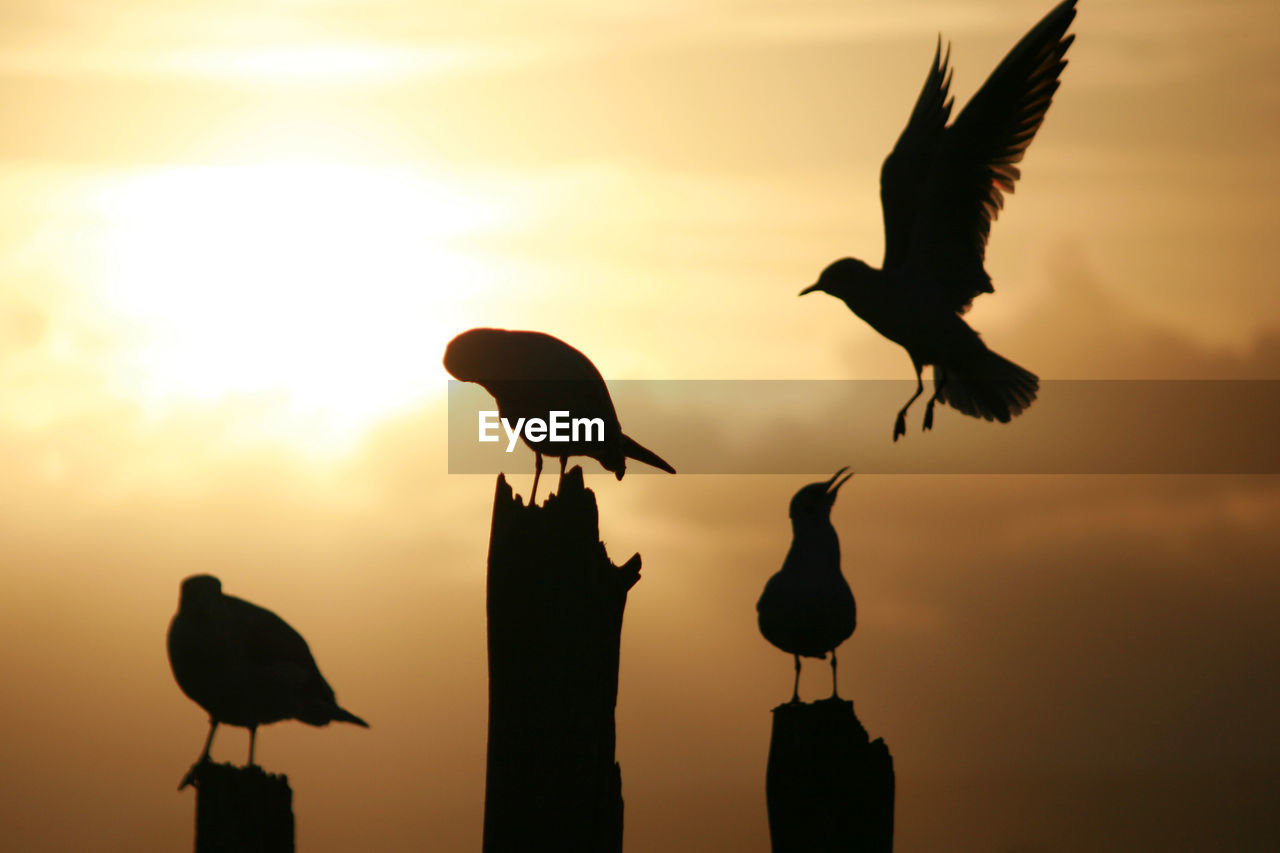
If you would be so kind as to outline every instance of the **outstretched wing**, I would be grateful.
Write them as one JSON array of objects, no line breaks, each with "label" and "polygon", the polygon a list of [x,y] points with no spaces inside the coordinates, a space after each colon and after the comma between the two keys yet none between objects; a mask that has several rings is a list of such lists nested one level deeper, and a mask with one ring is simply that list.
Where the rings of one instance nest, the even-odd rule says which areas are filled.
[{"label": "outstretched wing", "polygon": [[990,228],[1003,204],[1003,194],[1012,192],[1020,173],[1017,166],[1044,119],[1066,63],[1065,54],[1074,37],[1065,34],[1075,16],[1075,0],[1063,0],[1015,46],[942,135],[924,187],[910,237],[909,250],[911,265],[922,264],[921,280],[939,282],[949,289],[943,296],[955,311],[964,311],[975,296],[993,289],[983,267]]},{"label": "outstretched wing", "polygon": [[885,232],[885,257],[883,266],[886,270],[900,266],[905,260],[926,181],[952,107],[952,100],[948,95],[952,75],[948,67],[950,48],[942,56],[940,37],[931,68],[908,122],[892,151],[883,164],[881,174],[881,195]]}]

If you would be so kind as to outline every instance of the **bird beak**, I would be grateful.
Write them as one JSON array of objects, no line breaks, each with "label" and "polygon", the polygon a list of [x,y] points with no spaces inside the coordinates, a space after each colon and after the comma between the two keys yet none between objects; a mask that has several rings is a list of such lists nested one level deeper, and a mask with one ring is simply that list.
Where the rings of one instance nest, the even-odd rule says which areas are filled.
[{"label": "bird beak", "polygon": [[802,290],[798,295],[802,296],[810,293],[818,291],[821,289],[819,283],[815,283]]},{"label": "bird beak", "polygon": [[849,469],[847,465],[835,473],[831,479],[826,482],[828,502],[833,505],[839,489],[855,475],[851,472],[837,483],[836,480],[843,473]]}]

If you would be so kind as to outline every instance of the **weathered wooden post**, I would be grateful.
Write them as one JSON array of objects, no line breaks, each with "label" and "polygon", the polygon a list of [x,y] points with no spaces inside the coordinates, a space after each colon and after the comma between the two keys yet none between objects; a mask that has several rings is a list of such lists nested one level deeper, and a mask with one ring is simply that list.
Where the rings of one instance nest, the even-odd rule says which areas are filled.
[{"label": "weathered wooden post", "polygon": [[834,698],[808,703],[786,703],[775,708],[766,784],[772,853],[889,853],[892,849],[895,784],[892,757],[883,739],[872,741],[854,713],[852,701]]},{"label": "weathered wooden post", "polygon": [[540,506],[523,506],[501,474],[497,480],[488,559],[487,607],[490,686],[487,772],[483,848],[486,853],[545,850],[561,853],[614,853],[622,849],[623,808],[620,768],[615,759],[615,721],[621,623],[628,591],[639,578],[640,558],[637,553],[621,567],[612,564],[599,537],[596,496],[585,488],[580,466],[565,474],[561,490]]},{"label": "weathered wooden post", "polygon": [[291,805],[292,795],[286,776],[268,774],[257,766],[244,767],[204,762],[193,769],[193,781],[197,789],[195,853],[294,853],[294,818]]}]

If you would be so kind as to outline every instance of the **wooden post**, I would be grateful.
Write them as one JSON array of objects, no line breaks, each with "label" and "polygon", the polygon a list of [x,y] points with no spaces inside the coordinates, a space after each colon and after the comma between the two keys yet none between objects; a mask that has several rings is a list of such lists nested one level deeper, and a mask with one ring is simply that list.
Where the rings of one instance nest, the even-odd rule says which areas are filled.
[{"label": "wooden post", "polygon": [[788,703],[775,707],[766,785],[772,853],[889,853],[892,849],[895,782],[892,758],[883,739],[872,741],[854,713],[852,701],[834,698],[810,703]]},{"label": "wooden post", "polygon": [[613,566],[599,537],[595,495],[585,488],[580,466],[564,475],[562,489],[541,507],[522,505],[501,474],[497,480],[488,562],[489,730],[483,849],[487,853],[552,850],[562,853],[616,853],[622,849],[622,807],[620,766],[615,761],[615,723],[620,633],[627,592],[639,578],[640,558],[637,553],[622,567]]},{"label": "wooden post", "polygon": [[206,762],[194,769],[194,781],[197,788],[195,853],[294,853],[294,818],[291,805],[292,793],[285,775],[269,775],[258,766],[244,767]]}]

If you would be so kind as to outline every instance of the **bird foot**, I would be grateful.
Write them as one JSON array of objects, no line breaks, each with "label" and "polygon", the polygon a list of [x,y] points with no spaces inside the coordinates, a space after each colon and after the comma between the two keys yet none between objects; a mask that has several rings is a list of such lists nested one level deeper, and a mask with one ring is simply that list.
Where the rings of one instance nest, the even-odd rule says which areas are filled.
[{"label": "bird foot", "polygon": [[905,416],[905,412],[900,412],[897,417],[895,424],[893,436],[893,441],[897,441],[901,436],[905,435],[906,429]]},{"label": "bird foot", "polygon": [[209,757],[205,756],[192,765],[178,787],[178,791],[183,791],[188,785],[198,788],[198,778],[199,772],[206,764],[210,763]]}]

